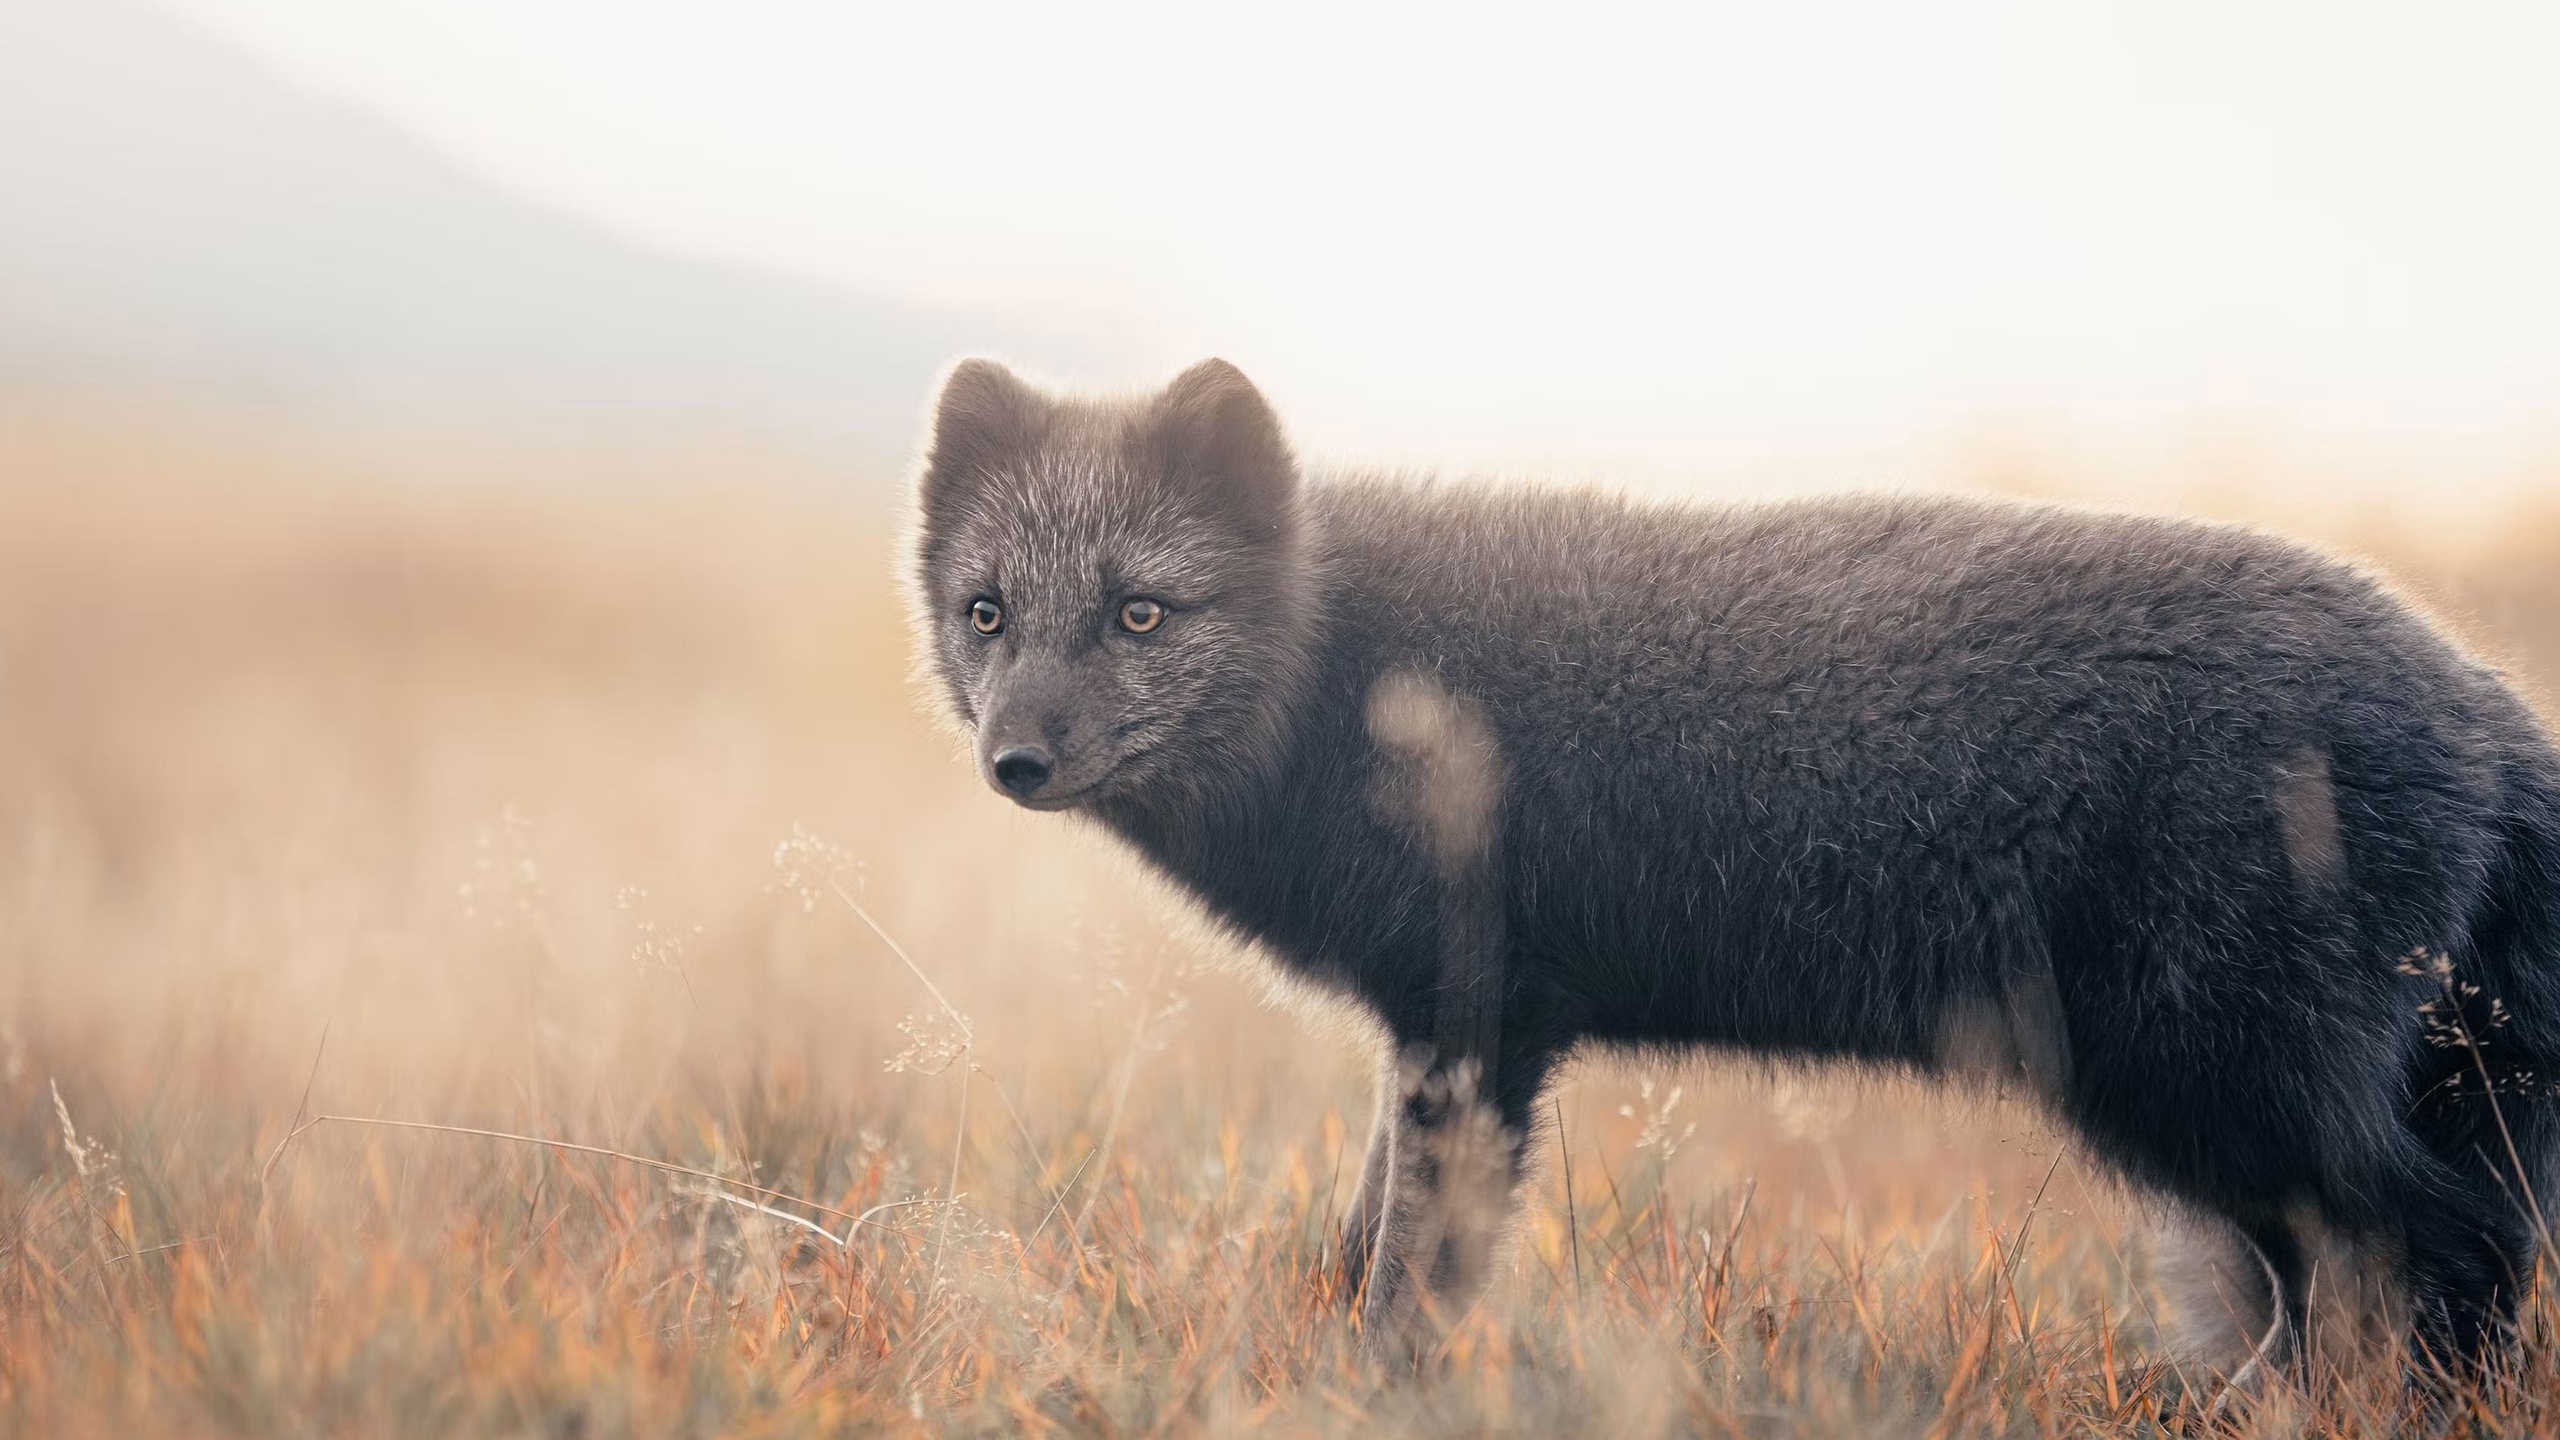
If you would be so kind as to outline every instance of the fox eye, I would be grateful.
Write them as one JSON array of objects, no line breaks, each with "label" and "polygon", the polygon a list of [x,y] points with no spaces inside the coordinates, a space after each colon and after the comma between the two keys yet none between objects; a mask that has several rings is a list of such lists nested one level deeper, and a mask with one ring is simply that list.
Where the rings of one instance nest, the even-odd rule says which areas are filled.
[{"label": "fox eye", "polygon": [[973,602],[969,609],[969,619],[974,629],[981,635],[994,635],[1003,628],[1003,611],[995,602],[982,598]]},{"label": "fox eye", "polygon": [[1147,634],[1162,625],[1166,612],[1164,605],[1150,599],[1139,598],[1124,602],[1119,611],[1119,621],[1123,629],[1135,634]]}]

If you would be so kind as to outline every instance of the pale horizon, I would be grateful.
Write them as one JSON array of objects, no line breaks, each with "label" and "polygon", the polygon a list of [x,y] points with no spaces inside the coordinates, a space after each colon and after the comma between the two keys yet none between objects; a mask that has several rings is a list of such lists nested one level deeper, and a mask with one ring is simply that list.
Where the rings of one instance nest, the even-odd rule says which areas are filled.
[{"label": "pale horizon", "polygon": [[2535,79],[2560,47],[2560,14],[2523,4],[2437,7],[1965,7],[1924,17],[1870,5],[1673,20],[1625,9],[1547,34],[1532,20],[1322,7],[1274,19],[1128,6],[1092,11],[652,5],[166,0],[302,84],[386,117],[479,176],[647,245],[921,304],[999,308],[1111,334],[1121,368],[1055,379],[1127,386],[1214,351],[1257,376],[1315,452],[1545,470],[1604,464],[1701,475],[1883,455],[1889,468],[1979,437],[2059,436],[2103,467],[2247,433],[2264,449],[2344,458],[2347,487],[2438,457],[2469,486],[2548,475],[2560,446],[2560,94]]}]

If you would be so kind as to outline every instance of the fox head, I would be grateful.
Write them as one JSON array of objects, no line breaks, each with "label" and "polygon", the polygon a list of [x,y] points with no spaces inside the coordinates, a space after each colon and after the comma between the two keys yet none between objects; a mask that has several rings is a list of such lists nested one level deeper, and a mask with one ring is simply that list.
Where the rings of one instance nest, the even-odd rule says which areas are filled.
[{"label": "fox head", "polygon": [[1032,809],[1151,807],[1208,796],[1255,769],[1277,740],[1304,673],[1317,586],[1309,575],[1297,468],[1271,406],[1236,368],[1218,359],[1199,363],[1150,398],[1106,400],[1045,395],[990,360],[967,360],[951,371],[940,392],[918,490],[910,591],[924,662],[972,745],[980,773],[997,791]]}]

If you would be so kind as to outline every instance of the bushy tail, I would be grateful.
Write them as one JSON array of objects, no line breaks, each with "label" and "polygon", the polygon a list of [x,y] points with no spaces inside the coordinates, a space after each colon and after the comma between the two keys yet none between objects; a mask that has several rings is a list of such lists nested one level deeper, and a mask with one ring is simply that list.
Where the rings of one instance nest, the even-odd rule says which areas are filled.
[{"label": "bushy tail", "polygon": [[2542,755],[2511,779],[2501,852],[2487,906],[2473,939],[2481,984],[2504,1002],[2490,1050],[2502,1058],[2502,1072],[2496,1085],[2502,1146],[2511,1143],[2515,1153],[2502,1168],[2520,1173],[2547,1245],[2550,1225],[2560,1223],[2560,756]]}]

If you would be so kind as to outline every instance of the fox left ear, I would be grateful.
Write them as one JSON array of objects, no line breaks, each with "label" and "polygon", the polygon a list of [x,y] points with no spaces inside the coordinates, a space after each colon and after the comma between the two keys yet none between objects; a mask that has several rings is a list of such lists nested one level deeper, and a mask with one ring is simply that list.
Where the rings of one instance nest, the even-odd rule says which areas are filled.
[{"label": "fox left ear", "polygon": [[1275,412],[1254,385],[1232,363],[1209,358],[1180,374],[1150,408],[1149,426],[1169,479],[1180,485],[1202,488],[1215,497],[1221,508],[1239,514],[1256,526],[1276,526],[1286,519],[1297,479],[1295,463]]},{"label": "fox left ear", "polygon": [[962,493],[985,484],[986,478],[1019,459],[1030,446],[1047,406],[1040,395],[1002,365],[989,359],[973,358],[962,361],[950,370],[938,391],[923,483],[923,496],[928,512],[941,507]]}]

